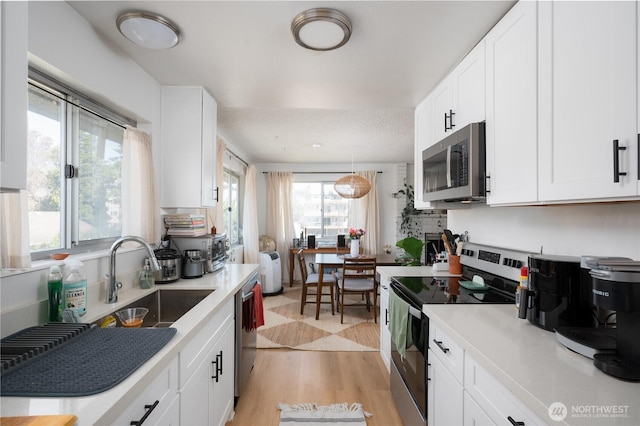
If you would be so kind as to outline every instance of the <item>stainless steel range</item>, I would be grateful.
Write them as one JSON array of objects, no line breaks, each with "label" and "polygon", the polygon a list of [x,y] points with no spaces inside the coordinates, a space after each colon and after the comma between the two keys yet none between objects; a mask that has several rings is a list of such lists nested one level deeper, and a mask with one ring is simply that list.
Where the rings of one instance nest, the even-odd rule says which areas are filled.
[{"label": "stainless steel range", "polygon": [[429,318],[421,312],[424,304],[475,304],[479,303],[498,304],[515,304],[515,295],[522,266],[526,266],[530,253],[469,243],[465,243],[465,248],[461,253],[462,277],[445,278],[432,276],[416,277],[392,277],[391,291],[409,305],[410,317],[411,343],[403,357],[392,339],[391,352],[391,393],[405,425],[426,425],[427,411],[427,377],[429,330]]}]

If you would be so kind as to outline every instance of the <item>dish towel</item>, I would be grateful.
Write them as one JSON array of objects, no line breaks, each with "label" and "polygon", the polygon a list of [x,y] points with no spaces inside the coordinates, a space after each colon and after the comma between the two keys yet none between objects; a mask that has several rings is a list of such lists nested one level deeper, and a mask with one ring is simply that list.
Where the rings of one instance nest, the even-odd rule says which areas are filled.
[{"label": "dish towel", "polygon": [[392,340],[395,344],[402,358],[404,358],[406,354],[406,349],[413,344],[411,332],[411,316],[409,312],[409,304],[396,295],[394,291],[390,289],[389,294],[389,328]]},{"label": "dish towel", "polygon": [[253,288],[254,295],[253,299],[253,319],[252,324],[253,328],[257,328],[265,324],[264,318],[263,299],[261,286],[258,282]]}]

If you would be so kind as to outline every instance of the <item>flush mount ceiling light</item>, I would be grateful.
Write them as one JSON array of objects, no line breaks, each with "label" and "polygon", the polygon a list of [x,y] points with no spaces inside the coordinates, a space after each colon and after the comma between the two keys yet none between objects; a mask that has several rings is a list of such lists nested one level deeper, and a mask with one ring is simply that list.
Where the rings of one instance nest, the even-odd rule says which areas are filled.
[{"label": "flush mount ceiling light", "polygon": [[157,50],[162,49],[168,49],[177,45],[180,40],[180,33],[176,26],[168,20],[160,16],[150,12],[144,12],[136,11],[121,14],[117,19],[117,26],[122,35],[134,43],[143,47]]},{"label": "flush mount ceiling light", "polygon": [[291,30],[295,40],[299,45],[310,50],[321,51],[326,51],[336,49],[344,45],[349,40],[352,30],[351,24],[347,16],[336,10],[327,8],[316,8],[302,12],[295,17],[291,25]]}]

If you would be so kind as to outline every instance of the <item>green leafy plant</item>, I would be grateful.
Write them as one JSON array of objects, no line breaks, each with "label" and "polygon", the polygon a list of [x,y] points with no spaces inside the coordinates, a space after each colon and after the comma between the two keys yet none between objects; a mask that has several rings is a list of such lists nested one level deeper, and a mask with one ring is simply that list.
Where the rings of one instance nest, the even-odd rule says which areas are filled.
[{"label": "green leafy plant", "polygon": [[414,237],[407,237],[397,242],[396,246],[404,250],[405,256],[400,258],[403,266],[420,266],[421,264],[420,258],[421,259],[425,243],[425,242]]}]

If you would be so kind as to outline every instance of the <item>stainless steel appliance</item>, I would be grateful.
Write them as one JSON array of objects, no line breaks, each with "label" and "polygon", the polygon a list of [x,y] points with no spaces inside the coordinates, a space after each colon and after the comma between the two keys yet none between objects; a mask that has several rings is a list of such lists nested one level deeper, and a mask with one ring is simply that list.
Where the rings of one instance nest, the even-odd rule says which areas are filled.
[{"label": "stainless steel appliance", "polygon": [[204,267],[204,261],[201,256],[201,250],[185,250],[182,259],[182,278],[197,278],[203,276],[205,272]]},{"label": "stainless steel appliance", "polygon": [[161,269],[154,273],[155,282],[159,284],[164,283],[168,283],[176,281],[181,277],[181,256],[179,252],[175,250],[167,248],[164,248],[153,251],[157,259]]},{"label": "stainless steel appliance", "polygon": [[227,250],[228,238],[226,234],[209,234],[198,237],[179,237],[173,236],[172,241],[181,251],[192,250],[201,250],[201,254],[205,273],[209,273],[217,271],[223,268],[226,262],[227,256]]},{"label": "stainless steel appliance", "polygon": [[[391,350],[391,393],[405,425],[426,425],[428,402],[427,376],[429,333],[429,318],[421,312],[424,304],[459,304],[463,310],[463,305],[483,303],[494,304],[515,304],[515,295],[520,272],[520,267],[526,265],[529,253],[467,243],[461,254],[462,278],[412,277],[393,277],[390,290],[409,304],[411,316],[412,344],[402,358],[393,340]],[[481,277],[485,285],[481,290],[466,283],[473,282],[474,276]]]},{"label": "stainless steel appliance", "polygon": [[529,287],[523,294],[520,310],[519,318],[526,318],[533,324],[543,329],[552,331],[559,327],[569,326],[574,327],[594,326],[589,284],[581,282],[580,257],[535,254],[529,257]]},{"label": "stainless steel appliance", "polygon": [[423,151],[422,155],[423,165],[423,194],[417,194],[426,202],[461,202],[482,201],[485,197],[486,162],[485,157],[485,122],[470,124]]},{"label": "stainless steel appliance", "polygon": [[256,352],[257,331],[246,324],[243,318],[249,318],[253,315],[251,302],[254,297],[254,288],[258,281],[258,274],[256,273],[242,287],[235,297],[235,317],[236,331],[235,342],[236,346],[235,357],[235,397],[237,402],[253,368]]}]

